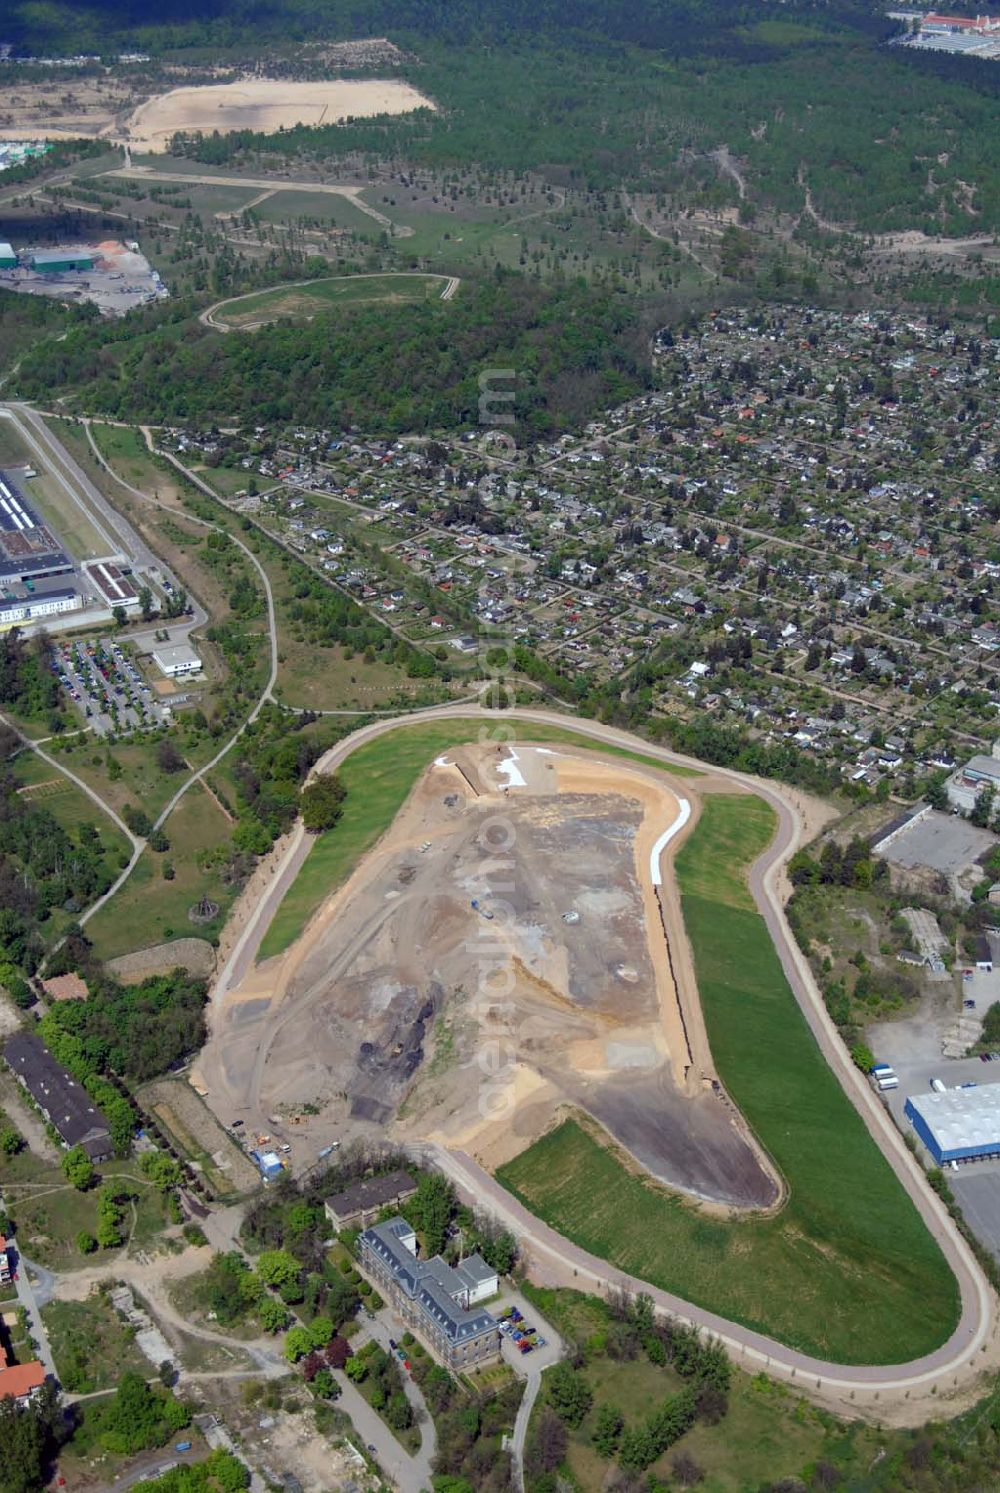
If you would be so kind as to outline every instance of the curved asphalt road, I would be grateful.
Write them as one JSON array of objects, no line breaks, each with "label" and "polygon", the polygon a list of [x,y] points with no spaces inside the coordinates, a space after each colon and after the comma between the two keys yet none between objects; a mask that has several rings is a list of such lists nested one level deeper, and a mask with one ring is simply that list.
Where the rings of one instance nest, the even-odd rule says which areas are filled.
[{"label": "curved asphalt road", "polygon": [[[533,1259],[547,1259],[581,1284],[599,1287],[624,1283],[634,1290],[647,1290],[661,1310],[717,1335],[744,1369],[760,1369],[832,1395],[921,1394],[950,1388],[960,1372],[974,1367],[994,1328],[994,1297],[980,1267],[891,1121],[848,1056],[826,1012],[820,992],[785,918],[778,887],[782,867],[801,841],[802,823],[796,808],[775,787],[729,769],[711,767],[712,773],[753,791],[772,806],[779,822],[773,842],[751,868],[749,884],[797,1001],[825,1057],[941,1249],[957,1281],[961,1298],[961,1319],[950,1339],[933,1353],[899,1366],[847,1366],[815,1359],[638,1280],[628,1278],[576,1246],[534,1217],[469,1157],[436,1146],[421,1148],[465,1191],[488,1206],[515,1229]],[[486,741],[490,727],[506,727],[511,719],[558,726],[605,745],[623,747],[663,761],[705,769],[706,764],[656,746],[619,729],[542,710],[520,709],[507,715],[468,706],[445,705],[399,718],[370,723],[335,745],[315,766],[314,772],[332,771],[360,745],[391,730],[442,717],[482,720]],[[298,830],[274,879],[261,898],[218,980],[216,1001],[249,969],[273,913],[308,853],[310,840]]]}]

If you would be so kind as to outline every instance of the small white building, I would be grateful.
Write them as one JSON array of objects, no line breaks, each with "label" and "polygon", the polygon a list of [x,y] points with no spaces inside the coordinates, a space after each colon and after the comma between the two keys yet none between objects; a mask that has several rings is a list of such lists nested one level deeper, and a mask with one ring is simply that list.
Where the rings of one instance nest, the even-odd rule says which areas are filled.
[{"label": "small white building", "polygon": [[181,644],[154,649],[152,655],[153,661],[162,674],[168,678],[176,678],[201,672],[203,666],[201,658],[189,645]]},{"label": "small white building", "polygon": [[467,1257],[455,1267],[456,1273],[465,1287],[467,1295],[468,1308],[497,1294],[499,1287],[498,1273],[477,1253]]}]

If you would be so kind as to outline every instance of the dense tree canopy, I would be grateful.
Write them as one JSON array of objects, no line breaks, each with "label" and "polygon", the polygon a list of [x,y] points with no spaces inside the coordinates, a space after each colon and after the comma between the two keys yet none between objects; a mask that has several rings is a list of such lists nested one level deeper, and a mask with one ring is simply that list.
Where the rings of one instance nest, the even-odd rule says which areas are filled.
[{"label": "dense tree canopy", "polygon": [[154,976],[128,988],[105,976],[94,980],[88,1001],[59,1003],[41,1021],[42,1034],[55,1055],[80,1076],[111,1072],[141,1081],[158,1075],[204,1042],[205,984],[179,968],[168,975]]},{"label": "dense tree canopy", "polygon": [[304,788],[300,799],[303,824],[310,832],[320,832],[331,828],[340,818],[346,791],[342,782],[335,774],[323,774]]},{"label": "dense tree canopy", "polygon": [[10,1397],[0,1400],[0,1493],[36,1493],[46,1483],[47,1463],[57,1447],[62,1425],[56,1392],[52,1384],[48,1383],[33,1404],[23,1409],[18,1408]]},{"label": "dense tree canopy", "polygon": [[644,337],[634,305],[623,293],[591,290],[583,281],[548,287],[522,277],[502,274],[497,280],[468,284],[453,301],[322,313],[305,325],[282,322],[258,330],[252,337],[223,336],[188,318],[191,308],[178,301],[120,323],[71,330],[65,339],[24,355],[17,378],[21,392],[51,397],[54,387],[87,385],[89,405],[117,416],[181,423],[306,421],[321,427],[357,425],[392,432],[438,429],[473,423],[478,419],[481,372],[490,368],[513,369],[521,429],[539,436],[578,423],[598,409],[627,397],[649,380]]},{"label": "dense tree canopy", "polygon": [[127,1370],[121,1375],[115,1396],[88,1413],[94,1420],[101,1444],[110,1451],[125,1455],[162,1446],[177,1432],[190,1423],[190,1410],[169,1391],[150,1388],[141,1375]]}]

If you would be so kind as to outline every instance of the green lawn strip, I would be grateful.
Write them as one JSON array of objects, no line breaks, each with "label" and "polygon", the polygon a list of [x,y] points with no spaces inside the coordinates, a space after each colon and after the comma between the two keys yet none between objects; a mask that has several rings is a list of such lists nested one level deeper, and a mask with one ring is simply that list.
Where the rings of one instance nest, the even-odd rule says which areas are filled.
[{"label": "green lawn strip", "polygon": [[[493,722],[458,719],[400,728],[365,744],[348,757],[338,771],[348,791],[341,820],[335,828],[318,836],[297,876],[280,905],[261,943],[257,958],[261,961],[283,952],[292,944],[325,897],[344,881],[393,820],[418,777],[434,757],[459,744],[474,741],[493,728]],[[497,717],[496,726],[513,729],[519,740],[569,744],[578,750],[590,750],[639,762],[659,770],[697,776],[695,769],[677,768],[638,753],[599,744],[567,729],[545,726],[515,718]]]},{"label": "green lawn strip", "polygon": [[[569,1120],[498,1171],[498,1178],[558,1231],[619,1268],[803,1351],[843,1363],[897,1363],[931,1352],[946,1339],[958,1321],[958,1288],[936,1244],[820,1054],[785,978],[762,917],[731,902],[734,861],[760,852],[761,803],[743,795],[706,798],[698,826],[677,859],[685,924],[690,937],[707,1028],[721,1078],[789,1184],[789,1201],[776,1217],[727,1223],[708,1216],[631,1171],[578,1125]],[[726,857],[716,871],[718,897],[698,894],[720,852]]]},{"label": "green lawn strip", "polygon": [[735,909],[754,911],[755,907],[746,879],[746,871],[771,843],[775,828],[775,813],[764,800],[751,794],[737,795],[706,795],[698,826],[678,855],[676,865],[678,879],[684,896],[701,896]]}]

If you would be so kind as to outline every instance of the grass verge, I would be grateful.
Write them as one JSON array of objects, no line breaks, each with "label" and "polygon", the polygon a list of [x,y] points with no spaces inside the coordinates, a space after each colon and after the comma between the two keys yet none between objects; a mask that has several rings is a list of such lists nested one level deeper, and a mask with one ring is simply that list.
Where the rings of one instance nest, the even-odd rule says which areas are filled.
[{"label": "grass verge", "polygon": [[784,976],[763,920],[753,907],[742,875],[773,834],[773,815],[765,803],[748,795],[708,796],[698,825],[678,857],[677,871],[709,1037],[721,1078],[789,1184],[789,1201],[775,1217],[726,1221],[715,1219],[624,1167],[617,1156],[572,1121],[564,1123],[498,1171],[498,1178],[551,1226],[619,1268],[816,1357],[851,1364],[902,1363],[940,1347],[958,1321],[958,1291],[944,1258],[824,1060]]}]

